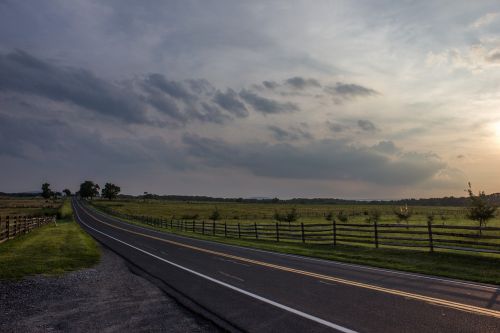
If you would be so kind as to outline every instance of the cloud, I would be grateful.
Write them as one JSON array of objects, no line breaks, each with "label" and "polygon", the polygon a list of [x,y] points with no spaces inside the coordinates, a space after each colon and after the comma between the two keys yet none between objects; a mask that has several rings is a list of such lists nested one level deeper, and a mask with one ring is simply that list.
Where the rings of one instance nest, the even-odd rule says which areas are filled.
[{"label": "cloud", "polygon": [[285,80],[285,84],[292,87],[296,89],[304,89],[308,87],[321,87],[321,85],[318,80],[310,78],[311,79],[305,79],[301,77],[296,76]]},{"label": "cloud", "polygon": [[350,83],[350,84],[343,83],[338,81],[335,86],[327,86],[324,90],[328,93],[332,95],[344,98],[366,97],[375,95],[379,95],[379,93],[373,89],[369,88],[359,85]]},{"label": "cloud", "polygon": [[292,127],[288,130],[286,130],[277,126],[271,125],[267,127],[271,131],[274,138],[279,141],[294,141],[302,139],[312,139],[312,135],[307,131],[300,127]]},{"label": "cloud", "polygon": [[474,22],[472,23],[472,27],[477,29],[490,24],[495,21],[499,14],[498,12],[491,12],[493,13],[488,13],[482,16]]},{"label": "cloud", "polygon": [[193,103],[197,99],[196,95],[191,94],[183,84],[179,82],[175,81],[167,80],[163,74],[154,73],[146,76],[144,82],[147,88],[149,86],[155,87],[172,97],[181,100],[187,104]]},{"label": "cloud", "polygon": [[262,84],[265,88],[273,90],[272,89],[278,88],[279,84],[273,81],[263,81]]},{"label": "cloud", "polygon": [[214,102],[231,113],[238,117],[246,117],[250,114],[247,109],[243,103],[239,100],[238,95],[233,89],[227,89],[226,93],[224,93],[217,91],[213,99]]},{"label": "cloud", "polygon": [[327,124],[327,125],[331,132],[338,133],[346,131],[348,128],[348,127],[342,124],[337,123],[333,123],[328,121]]},{"label": "cloud", "polygon": [[244,89],[238,94],[243,100],[254,108],[254,110],[265,114],[275,114],[291,112],[300,111],[299,107],[295,104],[290,102],[280,102],[260,96],[248,90]]},{"label": "cloud", "polygon": [[374,132],[377,130],[377,126],[376,128],[375,124],[368,120],[358,120],[357,123],[358,127],[360,127],[363,131],[370,132]]},{"label": "cloud", "polygon": [[259,142],[239,144],[232,144],[222,140],[202,137],[194,135],[185,135],[183,141],[190,154],[198,158],[201,163],[214,167],[236,167],[244,169],[258,176],[278,178],[332,180],[352,180],[384,185],[412,185],[424,182],[430,179],[446,168],[446,164],[434,154],[426,154],[415,152],[402,152],[391,149],[383,149],[390,147],[390,143],[383,143],[373,147],[350,145],[344,142],[331,140],[314,140],[303,146],[295,146],[283,143],[275,144],[270,144]]},{"label": "cloud", "polygon": [[0,54],[0,91],[5,91],[42,96],[54,101],[69,102],[100,114],[116,118],[128,123],[151,123],[146,114],[146,108],[139,98],[126,88],[114,83],[108,82],[97,77],[87,70],[71,68],[58,67],[37,58],[23,51],[18,50],[7,54]]}]

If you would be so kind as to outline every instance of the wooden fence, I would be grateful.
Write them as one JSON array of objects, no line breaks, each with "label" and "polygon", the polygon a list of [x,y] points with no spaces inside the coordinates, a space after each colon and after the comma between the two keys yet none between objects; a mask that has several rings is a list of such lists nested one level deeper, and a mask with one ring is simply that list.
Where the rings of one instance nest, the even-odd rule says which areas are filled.
[{"label": "wooden fence", "polygon": [[126,214],[108,208],[104,211],[116,216],[131,220],[136,220],[155,227],[215,236],[243,239],[268,240],[279,242],[292,242],[314,244],[329,244],[334,246],[340,244],[352,244],[373,246],[377,248],[382,246],[406,248],[418,248],[427,249],[432,252],[438,249],[492,253],[500,254],[500,227],[482,227],[467,225],[447,225],[428,222],[424,224],[382,223],[342,223],[334,221],[330,223],[288,223],[284,222],[268,223],[233,223],[198,220],[182,220],[159,218]]},{"label": "wooden fence", "polygon": [[0,243],[4,242],[17,236],[23,234],[27,233],[34,229],[52,222],[56,221],[56,216],[41,216],[37,217],[27,216],[7,216],[5,217],[0,217]]}]

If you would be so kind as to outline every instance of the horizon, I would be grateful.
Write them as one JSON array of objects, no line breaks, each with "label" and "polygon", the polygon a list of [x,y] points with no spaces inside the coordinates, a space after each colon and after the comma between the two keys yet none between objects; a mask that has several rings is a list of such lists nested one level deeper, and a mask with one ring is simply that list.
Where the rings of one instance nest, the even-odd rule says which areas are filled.
[{"label": "horizon", "polygon": [[497,193],[500,188],[498,169],[500,162],[500,92],[500,8],[498,1],[458,2],[332,1],[238,2],[183,2],[157,1],[146,4],[124,1],[25,2],[1,1],[0,6],[0,185],[1,192],[26,192],[47,182],[57,189],[69,188],[85,179],[118,184],[124,193],[172,193],[220,197],[355,198],[346,200],[385,200],[462,196],[469,180],[475,192]]}]

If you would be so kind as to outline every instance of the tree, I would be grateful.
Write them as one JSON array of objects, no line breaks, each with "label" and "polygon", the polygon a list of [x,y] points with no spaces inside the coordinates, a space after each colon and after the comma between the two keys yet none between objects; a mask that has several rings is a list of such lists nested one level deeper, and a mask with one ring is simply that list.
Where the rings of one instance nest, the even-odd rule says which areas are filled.
[{"label": "tree", "polygon": [[394,214],[396,215],[398,222],[400,222],[405,221],[408,227],[408,224],[409,220],[413,213],[411,209],[409,209],[407,204],[404,205],[406,206],[400,206],[398,210],[394,209]]},{"label": "tree", "polygon": [[277,211],[275,211],[274,216],[273,216],[276,221],[281,222],[288,222],[289,228],[290,228],[292,222],[296,221],[298,218],[298,214],[295,208],[293,208],[289,211],[284,213],[280,213]]},{"label": "tree", "polygon": [[337,219],[342,222],[344,222],[344,223],[348,221],[348,217],[347,213],[346,213],[342,210],[340,210],[337,214]]},{"label": "tree", "polygon": [[366,221],[373,224],[378,223],[378,222],[380,219],[381,215],[381,211],[377,209],[373,209],[369,211],[368,210]]},{"label": "tree", "polygon": [[68,189],[64,189],[63,192],[67,197],[71,196],[71,191]]},{"label": "tree", "polygon": [[97,196],[99,195],[99,189],[100,189],[99,185],[94,183],[93,181],[88,181],[88,180],[83,182],[80,186],[80,196],[84,198],[88,198],[92,199]]},{"label": "tree", "polygon": [[209,218],[211,220],[215,223],[216,221],[220,219],[220,214],[216,206],[215,208],[210,215]]},{"label": "tree", "polygon": [[325,220],[329,221],[333,221],[334,220],[334,216],[332,212],[328,212],[325,216]]},{"label": "tree", "polygon": [[48,199],[52,197],[52,190],[50,188],[50,184],[48,183],[43,183],[41,188],[42,190],[42,196],[44,199]]},{"label": "tree", "polygon": [[118,186],[114,184],[110,183],[106,183],[104,188],[102,190],[102,196],[110,200],[115,199],[121,190],[122,189]]},{"label": "tree", "polygon": [[469,182],[467,191],[469,195],[469,204],[467,216],[471,220],[479,222],[479,233],[481,236],[482,228],[486,227],[487,221],[494,217],[497,209],[497,207],[491,204],[487,199],[487,197],[484,191],[479,191],[478,195],[474,195],[470,182]]}]

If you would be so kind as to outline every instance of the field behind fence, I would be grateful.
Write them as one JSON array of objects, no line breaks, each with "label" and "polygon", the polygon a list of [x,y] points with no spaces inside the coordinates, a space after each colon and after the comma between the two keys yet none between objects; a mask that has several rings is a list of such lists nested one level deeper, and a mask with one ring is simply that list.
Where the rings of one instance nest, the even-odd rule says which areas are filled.
[{"label": "field behind fence", "polygon": [[309,244],[327,244],[334,246],[341,244],[372,246],[376,248],[383,246],[389,247],[410,248],[432,251],[439,249],[500,254],[500,227],[495,223],[490,226],[479,228],[459,214],[465,214],[464,208],[442,210],[442,216],[433,222],[428,222],[423,211],[407,223],[397,223],[390,221],[386,214],[385,218],[377,222],[367,222],[363,212],[354,212],[348,222],[326,221],[320,218],[325,214],[315,211],[320,216],[314,219],[304,218],[301,211],[300,219],[308,222],[273,222],[272,217],[266,216],[267,221],[260,219],[240,221],[236,219],[216,221],[211,221],[207,219],[182,219],[170,217],[150,216],[127,213],[113,209],[109,206],[97,205],[102,211],[127,219],[138,221],[155,227],[200,234],[240,239],[248,239]]}]

